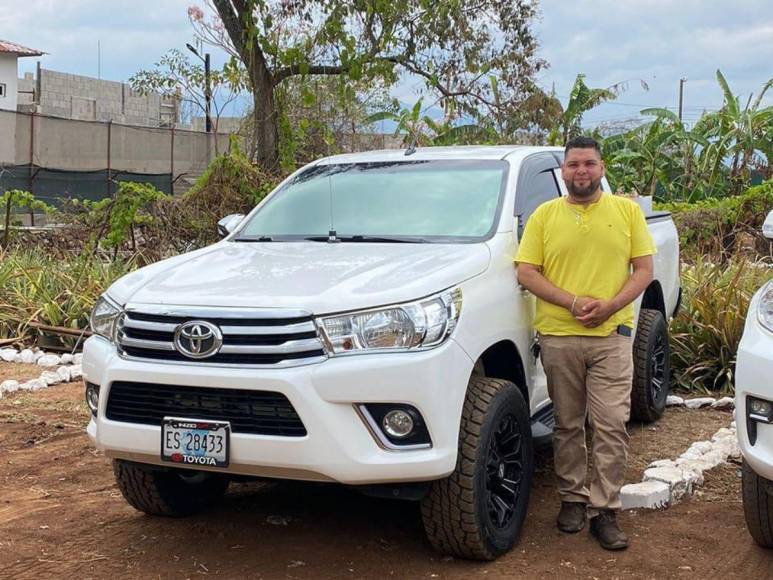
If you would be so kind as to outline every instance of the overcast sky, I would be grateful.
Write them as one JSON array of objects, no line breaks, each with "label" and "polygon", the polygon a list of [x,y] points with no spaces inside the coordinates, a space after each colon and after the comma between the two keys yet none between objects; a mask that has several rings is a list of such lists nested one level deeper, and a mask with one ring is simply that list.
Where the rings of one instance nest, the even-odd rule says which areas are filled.
[{"label": "overcast sky", "polygon": [[[696,119],[702,110],[721,107],[722,96],[715,79],[715,70],[720,67],[734,92],[745,99],[773,75],[773,11],[769,0],[607,0],[542,0],[542,19],[535,24],[543,56],[551,67],[540,75],[539,84],[549,90],[554,84],[558,95],[565,101],[577,73],[584,72],[591,87],[605,87],[621,81],[629,81],[629,88],[613,103],[605,104],[585,116],[586,125],[606,121],[616,121],[636,116],[641,108],[652,106],[677,107],[679,78],[685,77],[685,119]],[[138,69],[151,67],[170,47],[183,49],[192,36],[186,10],[195,0],[4,0],[0,0],[0,37],[49,53],[40,59],[43,68],[97,77],[98,70],[98,40],[101,44],[101,77],[125,82]],[[395,95],[406,103],[415,101],[410,82],[395,89]],[[36,58],[20,59],[20,73],[34,71]],[[224,56],[213,53],[213,64],[222,63]],[[640,80],[645,80],[650,90],[641,89]],[[765,101],[773,103],[771,93]]]}]

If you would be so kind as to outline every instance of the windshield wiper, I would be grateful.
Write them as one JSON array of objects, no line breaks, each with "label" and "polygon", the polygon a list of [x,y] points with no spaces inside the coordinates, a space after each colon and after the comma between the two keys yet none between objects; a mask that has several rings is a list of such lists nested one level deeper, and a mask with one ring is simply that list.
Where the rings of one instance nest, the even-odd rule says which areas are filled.
[{"label": "windshield wiper", "polygon": [[426,239],[415,237],[383,236],[355,235],[348,236],[313,236],[303,237],[304,240],[320,242],[349,242],[372,243],[426,243]]},{"label": "windshield wiper", "polygon": [[270,236],[261,236],[257,237],[243,237],[237,238],[233,241],[240,242],[274,242],[273,238]]}]

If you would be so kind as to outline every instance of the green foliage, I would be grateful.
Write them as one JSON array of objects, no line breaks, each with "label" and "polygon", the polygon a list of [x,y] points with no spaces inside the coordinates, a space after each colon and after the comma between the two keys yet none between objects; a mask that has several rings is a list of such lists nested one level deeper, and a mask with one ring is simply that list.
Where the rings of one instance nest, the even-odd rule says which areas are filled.
[{"label": "green foliage", "polygon": [[135,227],[148,225],[153,222],[153,206],[170,197],[149,184],[121,181],[114,197],[97,201],[85,200],[73,200],[67,207],[69,216],[77,223],[92,230],[92,243],[98,243],[103,247],[115,250],[130,239],[134,242]]},{"label": "green foliage", "polygon": [[723,261],[742,251],[752,258],[770,256],[770,245],[761,235],[761,227],[768,213],[773,207],[773,178],[757,186],[751,188],[741,195],[717,199],[708,199],[693,203],[681,202],[662,204],[655,204],[657,209],[671,212],[680,237],[680,244],[683,260],[692,262],[702,256],[713,256],[715,260]]},{"label": "green foliage", "polygon": [[0,197],[0,207],[4,212],[3,241],[2,246],[7,247],[9,242],[11,227],[15,224],[11,217],[13,209],[26,209],[32,211],[36,211],[50,213],[54,209],[42,201],[36,199],[32,193],[22,190],[14,189],[5,191]]},{"label": "green foliage", "polygon": [[97,260],[93,254],[78,254],[65,259],[54,258],[39,250],[0,252],[0,337],[21,337],[30,332],[30,324],[34,323],[78,329],[87,327],[89,314],[97,298],[118,278],[134,269],[137,265],[134,259],[124,260],[120,258],[108,261]]},{"label": "green foliage", "polygon": [[[616,99],[618,95],[626,86],[624,82],[615,84],[608,88],[590,88],[585,83],[585,74],[578,74],[565,109],[561,112],[557,123],[550,132],[548,136],[548,143],[552,145],[563,145],[569,140],[580,135],[582,131],[581,123],[584,113],[605,102]],[[647,85],[642,82],[642,86],[646,89]]]},{"label": "green foliage", "polygon": [[279,178],[265,173],[256,168],[239,148],[236,140],[232,140],[230,152],[214,159],[207,169],[192,188],[174,204],[175,224],[169,225],[183,231],[179,237],[187,236],[193,246],[198,247],[218,240],[217,221],[228,215],[238,213],[247,214],[279,183]]},{"label": "green foliage", "polygon": [[[310,0],[298,2],[282,2],[275,0],[250,0],[237,4],[224,0],[212,0],[230,40],[229,49],[238,55],[247,70],[255,102],[254,110],[259,161],[270,171],[278,165],[278,116],[274,112],[275,92],[289,78],[321,75],[336,76],[359,82],[378,82],[390,87],[406,71],[425,82],[427,91],[438,97],[443,107],[453,101],[462,114],[476,115],[482,110],[498,119],[513,116],[531,92],[534,76],[547,64],[537,56],[537,40],[529,28],[537,13],[536,3],[524,0],[463,0],[440,3],[428,0],[400,0],[375,2]],[[200,36],[205,37],[216,27],[201,24],[197,16]],[[494,98],[490,76],[498,78],[498,99]]]},{"label": "green foliage", "polygon": [[682,269],[681,278],[683,289],[683,307],[671,324],[671,360],[673,377],[678,387],[685,390],[702,392],[717,391],[724,393],[733,392],[737,349],[742,335],[750,299],[761,286],[773,277],[773,268],[768,264],[750,262],[744,258],[735,258],[725,264],[719,264],[703,259]]},{"label": "green foliage", "polygon": [[773,107],[762,107],[763,97],[773,84],[773,79],[766,81],[756,96],[750,97],[744,108],[732,93],[722,73],[718,69],[716,76],[724,96],[724,104],[720,110],[704,114],[692,128],[688,128],[671,110],[654,108],[642,110],[642,114],[653,117],[652,121],[621,134],[603,139],[602,146],[608,176],[616,189],[654,196],[659,201],[693,201],[737,195],[750,186],[753,169],[770,175],[770,161],[773,154]]}]

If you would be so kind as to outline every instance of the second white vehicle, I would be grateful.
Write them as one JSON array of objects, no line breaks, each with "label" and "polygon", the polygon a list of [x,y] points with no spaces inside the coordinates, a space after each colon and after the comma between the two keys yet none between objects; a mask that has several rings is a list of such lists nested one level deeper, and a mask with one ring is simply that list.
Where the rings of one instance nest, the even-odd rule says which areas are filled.
[{"label": "second white vehicle", "polygon": [[[747,527],[754,540],[763,547],[773,548],[773,383],[771,379],[773,375],[773,278],[755,294],[750,303],[743,335],[738,348],[735,384],[735,404],[738,441],[743,456],[742,479],[742,496]],[[763,235],[773,242],[773,211],[769,212],[763,226]]]},{"label": "second white vehicle", "polygon": [[[85,343],[83,367],[92,418],[87,432],[113,462],[118,485],[130,505],[150,514],[185,515],[221,497],[233,475],[339,482],[368,492],[421,500],[426,533],[434,547],[459,557],[491,559],[509,550],[518,536],[528,507],[534,442],[551,437],[552,411],[533,329],[535,298],[518,284],[513,261],[524,224],[539,204],[565,194],[559,168],[564,152],[560,148],[510,146],[438,148],[343,155],[319,160],[291,175],[248,216],[224,220],[225,239],[217,244],[146,267],[115,282],[100,300],[91,319],[95,335]],[[655,279],[637,304],[633,417],[654,420],[664,411],[669,379],[667,322],[679,303],[678,236],[668,213],[646,216],[657,247]]]}]

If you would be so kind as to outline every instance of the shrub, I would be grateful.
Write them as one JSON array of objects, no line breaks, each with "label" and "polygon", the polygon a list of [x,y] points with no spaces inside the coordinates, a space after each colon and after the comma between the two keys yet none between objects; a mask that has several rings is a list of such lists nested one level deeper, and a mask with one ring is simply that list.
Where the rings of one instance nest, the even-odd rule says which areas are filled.
[{"label": "shrub", "polygon": [[742,195],[720,199],[707,200],[694,203],[684,203],[658,204],[656,208],[671,212],[680,237],[680,246],[684,261],[694,262],[701,256],[710,255],[723,262],[740,252],[752,259],[770,257],[770,243],[761,236],[761,228],[767,214],[773,207],[773,180],[768,180],[757,186],[750,188]]},{"label": "shrub", "polygon": [[136,268],[136,261],[118,258],[110,261],[103,261],[88,255],[77,255],[64,259],[56,259],[38,250],[0,252],[0,337],[31,337],[34,333],[31,325],[40,324],[77,329],[87,328],[89,314],[97,298],[118,278]]},{"label": "shrub", "polygon": [[719,391],[723,393],[734,392],[734,377],[737,349],[742,335],[749,303],[752,296],[765,282],[773,277],[773,268],[761,262],[750,262],[740,256],[722,265],[703,259],[698,259],[693,265],[683,267],[681,278],[684,296],[682,308],[671,324],[671,360],[673,376],[678,387],[690,391]]}]

